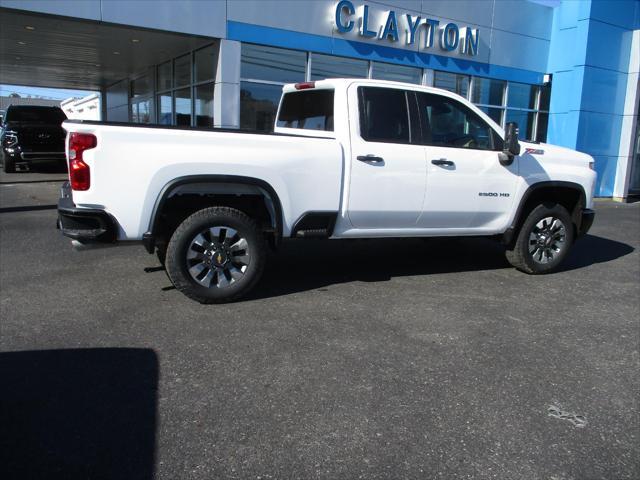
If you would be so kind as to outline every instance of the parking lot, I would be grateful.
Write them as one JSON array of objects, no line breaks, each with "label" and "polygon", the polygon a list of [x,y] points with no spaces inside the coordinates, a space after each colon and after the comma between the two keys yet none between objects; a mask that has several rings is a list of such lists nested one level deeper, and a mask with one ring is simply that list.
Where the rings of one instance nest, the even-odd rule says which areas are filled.
[{"label": "parking lot", "polygon": [[204,306],[190,301],[174,289],[156,259],[137,246],[76,252],[55,228],[57,198],[61,175],[53,173],[0,175],[0,419],[0,478],[255,478],[420,478],[639,479],[639,437],[640,205],[597,201],[597,218],[590,234],[579,241],[562,271],[548,276],[528,276],[508,267],[499,245],[483,239],[446,240],[306,241],[285,243],[282,253],[271,258],[264,279],[249,299],[236,304]]}]

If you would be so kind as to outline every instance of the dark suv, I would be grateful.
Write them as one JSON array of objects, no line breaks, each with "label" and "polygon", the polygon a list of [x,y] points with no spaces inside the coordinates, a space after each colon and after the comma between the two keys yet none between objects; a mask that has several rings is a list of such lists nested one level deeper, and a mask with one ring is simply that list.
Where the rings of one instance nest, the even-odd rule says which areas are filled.
[{"label": "dark suv", "polygon": [[32,164],[48,162],[66,166],[65,151],[65,132],[61,126],[66,117],[63,111],[58,107],[35,106],[25,105],[12,105],[7,108],[0,136],[0,141],[3,157],[3,168],[6,173],[16,172],[16,165],[31,167]]}]

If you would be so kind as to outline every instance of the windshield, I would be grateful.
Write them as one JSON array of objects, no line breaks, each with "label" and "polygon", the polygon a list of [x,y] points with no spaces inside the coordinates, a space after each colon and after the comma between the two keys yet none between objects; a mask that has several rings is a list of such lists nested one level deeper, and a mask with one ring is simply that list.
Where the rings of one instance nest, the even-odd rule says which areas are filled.
[{"label": "windshield", "polygon": [[9,108],[6,114],[6,122],[22,122],[48,124],[60,124],[68,118],[61,109],[56,107],[24,106]]}]

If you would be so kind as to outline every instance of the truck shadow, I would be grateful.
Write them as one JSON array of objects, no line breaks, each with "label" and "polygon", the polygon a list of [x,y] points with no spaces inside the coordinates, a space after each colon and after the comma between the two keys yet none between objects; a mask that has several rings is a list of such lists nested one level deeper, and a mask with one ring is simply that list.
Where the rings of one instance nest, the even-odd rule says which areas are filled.
[{"label": "truck shadow", "polygon": [[[288,241],[277,255],[273,256],[268,264],[263,278],[255,290],[249,295],[248,299],[266,298],[305,291],[353,281],[374,282],[388,281],[394,277],[512,268],[505,259],[504,248],[497,242],[481,238],[437,239],[393,239],[314,241]],[[587,235],[576,243],[560,271],[567,271],[586,267],[593,264],[611,261],[634,252],[633,247],[623,243],[597,236]]]},{"label": "truck shadow", "polygon": [[0,442],[0,479],[57,479],[122,478],[152,479],[154,474],[154,460],[158,379],[158,359],[151,349],[131,349],[105,348],[32,351],[0,353],[0,423],[3,427]]}]

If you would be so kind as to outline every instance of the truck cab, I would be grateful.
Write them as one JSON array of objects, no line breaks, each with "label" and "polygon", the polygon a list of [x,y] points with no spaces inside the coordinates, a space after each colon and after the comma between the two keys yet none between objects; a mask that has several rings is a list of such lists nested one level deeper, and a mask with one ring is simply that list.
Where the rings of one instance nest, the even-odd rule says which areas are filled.
[{"label": "truck cab", "polygon": [[592,191],[595,180],[591,156],[545,144],[535,144],[516,140],[520,152],[516,154],[505,150],[505,131],[476,106],[456,94],[438,89],[387,81],[343,79],[285,85],[274,131],[282,133],[336,138],[344,148],[345,167],[341,217],[337,220],[334,235],[341,237],[492,235],[505,232],[513,223],[518,203],[533,184],[538,189],[547,184],[557,197],[563,193],[561,182],[573,185],[565,193],[570,196],[584,195],[584,208],[591,208]]}]

